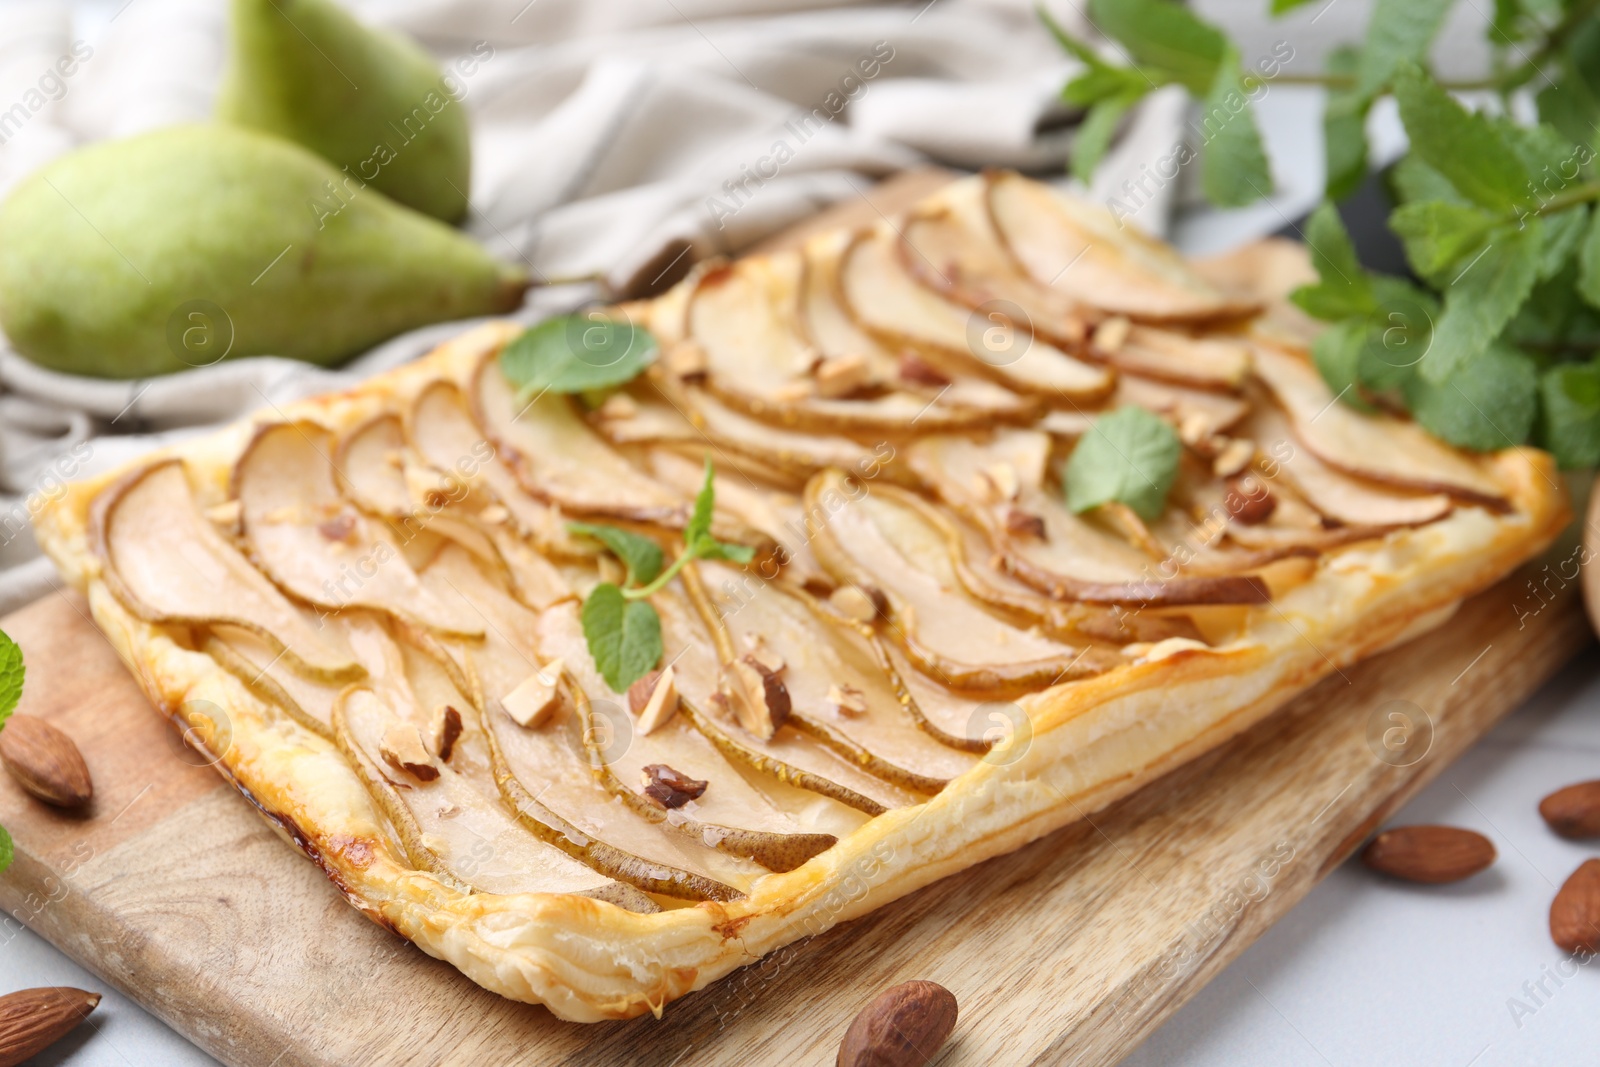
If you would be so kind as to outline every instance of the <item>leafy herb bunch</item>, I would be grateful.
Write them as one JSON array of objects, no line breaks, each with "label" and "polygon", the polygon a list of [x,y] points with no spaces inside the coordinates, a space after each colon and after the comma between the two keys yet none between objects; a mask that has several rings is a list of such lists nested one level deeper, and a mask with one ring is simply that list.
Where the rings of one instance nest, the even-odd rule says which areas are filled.
[{"label": "leafy herb bunch", "polygon": [[[1596,155],[1600,132],[1600,0],[1497,0],[1487,35],[1496,52],[1492,70],[1480,79],[1447,83],[1430,73],[1426,55],[1455,0],[1377,0],[1362,43],[1334,51],[1323,74],[1276,74],[1275,82],[1326,85],[1329,94],[1323,122],[1329,199],[1343,199],[1360,185],[1367,171],[1366,116],[1376,100],[1392,95],[1411,143],[1409,151],[1386,175],[1396,206],[1387,223],[1404,247],[1412,278],[1385,276],[1363,270],[1335,208],[1325,201],[1303,232],[1321,281],[1291,295],[1300,309],[1332,325],[1316,341],[1313,355],[1324,378],[1346,404],[1403,409],[1437,437],[1466,448],[1486,451],[1534,440],[1569,468],[1600,464],[1600,214]],[[1103,156],[1120,117],[1145,94],[1162,85],[1183,84],[1208,112],[1201,185],[1220,206],[1239,206],[1271,192],[1270,170],[1245,90],[1252,78],[1226,34],[1171,0],[1089,0],[1090,21],[1125,50],[1129,63],[1112,63],[1041,15],[1061,44],[1088,67],[1063,88],[1064,100],[1087,109],[1073,168],[1086,179]],[[1482,91],[1477,110],[1464,106],[1451,91]],[[1307,0],[1271,0],[1274,15],[1299,7]],[[1538,121],[1517,122],[1511,114],[1530,110]]]}]

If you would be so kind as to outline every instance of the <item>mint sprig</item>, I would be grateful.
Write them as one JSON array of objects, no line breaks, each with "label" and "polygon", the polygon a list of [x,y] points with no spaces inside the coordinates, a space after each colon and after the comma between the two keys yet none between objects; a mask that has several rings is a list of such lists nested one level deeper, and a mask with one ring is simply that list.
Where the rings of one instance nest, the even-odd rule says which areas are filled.
[{"label": "mint sprig", "polygon": [[584,602],[581,616],[587,647],[606,683],[616,692],[625,692],[629,686],[655,668],[663,653],[660,617],[647,598],[666,586],[690,562],[696,559],[725,560],[746,565],[755,556],[752,547],[718,541],[710,532],[714,508],[714,469],[708,458],[703,483],[683,532],[683,546],[669,567],[662,569],[664,558],[660,546],[650,538],[619,527],[574,522],[567,525],[569,532],[598,539],[623,562],[627,572],[623,585],[607,582],[596,585]]}]

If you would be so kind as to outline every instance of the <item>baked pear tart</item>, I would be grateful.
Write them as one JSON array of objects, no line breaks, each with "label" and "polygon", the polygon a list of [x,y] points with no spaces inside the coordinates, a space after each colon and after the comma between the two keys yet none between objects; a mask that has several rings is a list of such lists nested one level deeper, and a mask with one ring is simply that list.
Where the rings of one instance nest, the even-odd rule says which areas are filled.
[{"label": "baked pear tart", "polygon": [[582,1022],[651,1012],[774,950],[1086,816],[1257,722],[1323,676],[1426,629],[1550,542],[1569,517],[1550,457],[1528,447],[1475,455],[1444,446],[1402,416],[1336,399],[1308,356],[1314,333],[1283,299],[1306,263],[1283,247],[1195,265],[1094,208],[1010,172],[963,178],[880,226],[814,236],[794,250],[704,264],[659,299],[600,309],[576,326],[627,333],[632,372],[583,389],[529,377],[522,326],[486,324],[361,387],[283,407],[68,488],[37,515],[37,535],[160,712],[176,720],[235,785],[366,914],[491,990]]}]

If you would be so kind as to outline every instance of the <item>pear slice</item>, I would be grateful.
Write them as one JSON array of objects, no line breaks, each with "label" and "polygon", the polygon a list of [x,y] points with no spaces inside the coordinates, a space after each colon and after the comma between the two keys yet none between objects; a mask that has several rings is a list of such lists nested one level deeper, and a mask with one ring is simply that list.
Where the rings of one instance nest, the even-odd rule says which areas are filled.
[{"label": "pear slice", "polygon": [[[894,381],[898,391],[876,400],[844,401],[814,400],[811,404],[821,414],[830,416],[843,405],[851,405],[851,416],[859,430],[868,429],[861,409],[872,405],[875,418],[881,410],[885,420],[877,424],[885,431],[914,424],[919,432],[986,426],[994,422],[1024,421],[1036,412],[1038,403],[981,376],[939,371],[920,362],[913,354],[890,351],[856,323],[843,303],[840,275],[841,259],[855,241],[849,232],[834,232],[815,237],[805,245],[796,325],[804,339],[822,356],[835,359],[856,356],[865,359],[883,381]],[[908,422],[900,413],[909,399],[921,406]]]},{"label": "pear slice", "polygon": [[1409,489],[1445,493],[1498,510],[1509,507],[1504,490],[1494,479],[1485,464],[1440,442],[1413,423],[1389,415],[1361,413],[1337,401],[1309,360],[1258,342],[1252,346],[1255,375],[1265,383],[1286,413],[1300,442],[1326,464],[1353,475]]},{"label": "pear slice", "polygon": [[631,911],[651,914],[661,908],[636,888],[603,875],[525,831],[492,794],[485,794],[444,761],[434,761],[435,778],[424,780],[390,764],[380,755],[387,730],[408,726],[369,688],[357,686],[346,691],[335,706],[333,725],[339,743],[376,802],[395,829],[412,864],[474,890],[489,893],[569,893],[605,900]]},{"label": "pear slice", "polygon": [[1119,222],[1099,207],[1058,192],[1013,172],[991,172],[976,180],[986,184],[988,206],[995,231],[1025,273],[1038,282],[1084,304],[1109,313],[1147,321],[1198,321],[1252,314],[1260,305],[1224,294],[1195,274],[1171,247]]},{"label": "pear slice", "polygon": [[924,287],[907,273],[899,255],[898,238],[891,229],[883,228],[859,236],[843,256],[840,277],[844,302],[854,320],[888,347],[909,347],[925,353],[941,365],[988,376],[1018,392],[1039,396],[1052,403],[1090,403],[1110,393],[1114,377],[1104,368],[1075,359],[999,312],[982,314],[960,306]]},{"label": "pear slice", "polygon": [[[692,725],[675,717],[647,735],[634,730],[626,698],[611,691],[598,675],[589,656],[576,603],[562,603],[535,617],[490,584],[463,553],[446,549],[427,570],[428,577],[446,584],[483,612],[490,632],[482,646],[463,650],[481,689],[481,702],[491,728],[511,764],[541,748],[541,783],[559,767],[570,776],[580,771],[589,793],[585,808],[601,810],[617,806],[608,798],[622,798],[624,809],[639,821],[636,837],[673,829],[663,837],[677,847],[671,863],[744,888],[751,876],[749,859],[771,870],[791,870],[835,842],[829,835],[803,833],[740,775]],[[568,726],[568,739],[578,736],[581,748],[561,753],[543,731],[509,727],[499,702],[535,670],[559,658],[569,679],[578,715]],[[660,763],[711,785],[692,806],[666,811],[641,796],[636,787],[644,766]],[[562,813],[582,827],[584,813],[561,808]],[[612,841],[610,825],[590,831]],[[618,848],[634,848],[614,840]]]},{"label": "pear slice", "polygon": [[1210,438],[1231,428],[1250,411],[1250,403],[1239,396],[1144,377],[1131,373],[1120,373],[1112,396],[1097,410],[1052,410],[1037,421],[1035,427],[1059,437],[1074,439],[1089,431],[1099,414],[1130,405],[1144,408],[1165,417],[1188,440],[1198,440]]},{"label": "pear slice", "polygon": [[1125,324],[1123,328],[1113,328],[1107,323],[1097,330],[1087,349],[1092,357],[1104,360],[1121,371],[1163,381],[1212,389],[1237,390],[1248,377],[1251,367],[1250,350],[1238,339],[1225,336],[1196,336],[1176,330],[1140,324]]},{"label": "pear slice", "polygon": [[1243,432],[1252,439],[1262,442],[1286,442],[1290,447],[1281,451],[1289,453],[1281,462],[1282,471],[1311,505],[1328,518],[1345,525],[1389,528],[1419,525],[1441,519],[1453,509],[1453,500],[1448,494],[1407,492],[1353,477],[1325,463],[1308,448],[1304,447],[1285,416],[1270,403],[1258,407],[1243,426]]},{"label": "pear slice", "polygon": [[600,516],[679,527],[687,520],[687,503],[646,477],[591,430],[575,412],[569,397],[546,393],[520,404],[493,354],[482,361],[474,374],[471,396],[472,414],[500,460],[508,464],[522,488],[535,499],[575,515]]},{"label": "pear slice", "polygon": [[918,561],[892,539],[893,523],[886,513],[893,505],[848,482],[837,470],[818,475],[807,487],[806,502],[815,553],[840,582],[878,592],[886,603],[886,631],[918,667],[953,688],[990,692],[1019,691],[1097,672],[1107,666],[1106,657],[1090,647],[1075,648],[1005,622],[955,584],[946,584],[920,567]]},{"label": "pear slice", "polygon": [[735,664],[749,656],[781,664],[778,672],[791,701],[790,721],[878,776],[909,790],[933,794],[973,765],[974,756],[939,742],[960,740],[935,737],[907,697],[902,682],[883,668],[886,658],[876,646],[878,639],[839,617],[822,612],[805,593],[774,583],[738,580],[751,577],[725,564],[706,562],[693,565],[695,572],[684,583],[714,634],[725,673],[731,674]]},{"label": "pear slice", "polygon": [[254,632],[237,626],[214,624],[204,646],[204,651],[266,701],[280,708],[299,724],[331,740],[333,736],[332,715],[334,703],[345,684],[318,680],[295,671],[274,646]]},{"label": "pear slice", "polygon": [[346,648],[283,596],[201,513],[191,493],[181,459],[165,459],[133,471],[101,493],[92,505],[90,537],[92,549],[102,562],[108,589],[130,612],[149,622],[195,625],[226,623],[255,634],[307,675],[329,681],[352,681],[363,673]]},{"label": "pear slice", "polygon": [[423,628],[460,636],[482,636],[482,627],[470,614],[437,599],[421,586],[390,533],[350,506],[339,493],[331,465],[332,439],[325,429],[310,423],[277,423],[260,427],[234,468],[234,493],[240,504],[243,536],[260,568],[281,587],[301,599],[332,611],[355,606],[376,609]]},{"label": "pear slice", "polygon": [[[910,446],[907,457],[910,467],[947,504],[983,529],[1009,572],[1032,587],[1058,599],[1103,604],[1132,604],[1144,607],[1224,603],[1262,603],[1268,598],[1264,585],[1247,575],[1163,576],[1159,561],[1069,510],[1057,492],[1044,486],[1050,449],[1048,436],[1036,430],[999,430],[985,442],[946,435],[930,436]],[[996,485],[996,472],[1010,470],[1016,481],[1015,492],[1001,492]],[[1031,529],[1018,529],[1017,517],[1039,524]]]}]

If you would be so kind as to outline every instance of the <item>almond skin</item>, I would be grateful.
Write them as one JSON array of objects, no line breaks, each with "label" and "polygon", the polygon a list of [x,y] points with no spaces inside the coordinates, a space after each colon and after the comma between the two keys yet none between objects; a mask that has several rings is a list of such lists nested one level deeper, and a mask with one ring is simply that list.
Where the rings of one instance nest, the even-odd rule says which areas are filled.
[{"label": "almond skin", "polygon": [[1592,954],[1600,951],[1600,859],[1589,859],[1578,867],[1557,892],[1550,909],[1550,927],[1552,939],[1557,946],[1570,953],[1586,952]]},{"label": "almond skin", "polygon": [[1572,785],[1551,793],[1540,802],[1539,809],[1541,815],[1554,832],[1566,838],[1580,839],[1600,836],[1600,780],[1593,780]]},{"label": "almond skin", "polygon": [[65,808],[81,807],[91,801],[93,790],[89,771],[78,749],[68,736],[44,720],[30,715],[12,715],[0,731],[0,761],[23,789],[46,803]]},{"label": "almond skin", "polygon": [[1421,825],[1393,828],[1377,835],[1362,852],[1362,860],[1370,868],[1400,879],[1427,884],[1442,884],[1462,880],[1490,866],[1496,858],[1496,851],[1492,843],[1481,834],[1460,828],[1434,825]]},{"label": "almond skin", "polygon": [[845,1034],[836,1062],[836,1067],[921,1067],[930,1062],[948,1038],[956,1023],[958,1011],[956,999],[947,989],[933,982],[918,980],[894,986],[878,996],[855,1019]]},{"label": "almond skin", "polygon": [[16,1067],[51,1045],[77,1026],[100,1003],[101,995],[69,987],[44,987],[17,991],[0,997],[0,1067]]}]

